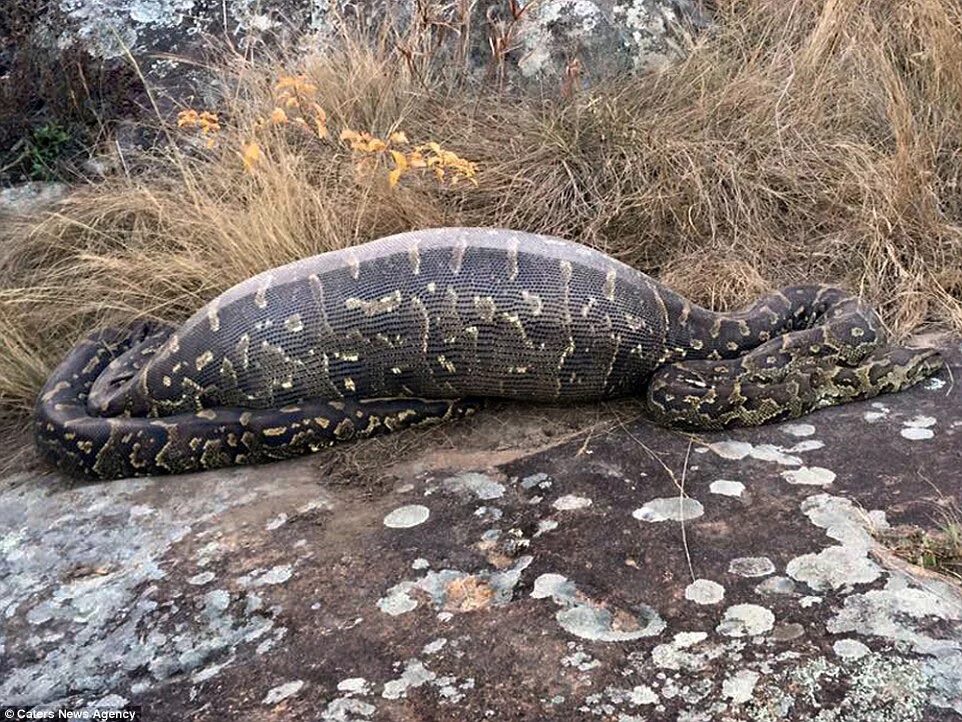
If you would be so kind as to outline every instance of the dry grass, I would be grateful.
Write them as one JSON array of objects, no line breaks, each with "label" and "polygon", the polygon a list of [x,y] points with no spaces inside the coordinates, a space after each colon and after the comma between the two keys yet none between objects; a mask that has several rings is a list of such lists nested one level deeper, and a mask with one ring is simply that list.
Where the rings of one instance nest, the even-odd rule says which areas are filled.
[{"label": "dry grass", "polygon": [[[77,193],[49,217],[4,225],[0,258],[0,411],[21,423],[45,374],[80,334],[96,323],[143,314],[178,320],[228,286],[274,264],[411,228],[444,225],[490,225],[557,234],[596,245],[715,307],[727,307],[775,285],[805,280],[834,281],[859,291],[879,306],[888,324],[900,335],[932,322],[962,330],[962,14],[952,0],[724,0],[718,3],[716,29],[697,44],[688,60],[657,75],[619,79],[557,101],[504,95],[489,85],[477,87],[420,54],[415,68],[384,35],[372,44],[344,36],[340,51],[321,57],[289,57],[256,62],[226,52],[222,58],[223,100],[217,111],[222,125],[212,149],[172,123],[166,127],[172,142],[141,158],[123,158],[131,173]],[[479,164],[478,187],[440,185],[428,174],[411,174],[391,189],[383,171],[359,179],[354,154],[336,135],[346,127],[381,136],[402,129],[414,143],[432,140]],[[279,75],[303,72],[317,88],[315,99],[325,110],[332,137],[323,139],[291,123],[252,130],[258,118],[271,114]],[[246,171],[240,149],[255,136],[264,156]],[[409,35],[406,46],[435,46]]]}]

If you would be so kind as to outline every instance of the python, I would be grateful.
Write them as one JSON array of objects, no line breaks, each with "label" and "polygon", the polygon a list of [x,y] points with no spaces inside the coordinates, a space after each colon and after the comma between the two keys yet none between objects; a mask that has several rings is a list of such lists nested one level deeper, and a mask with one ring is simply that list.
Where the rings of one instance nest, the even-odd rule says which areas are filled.
[{"label": "python", "polygon": [[38,398],[35,419],[36,441],[41,454],[71,475],[101,479],[191,471],[291,457],[341,441],[449,419],[474,411],[485,397],[542,402],[587,401],[634,395],[644,398],[650,416],[659,423],[687,429],[719,429],[760,424],[798,416],[827,406],[904,389],[942,368],[937,351],[890,346],[877,314],[855,297],[829,285],[794,286],[767,295],[741,311],[722,313],[701,308],[639,271],[587,246],[556,238],[501,229],[443,228],[405,233],[304,259],[251,277],[212,300],[179,327],[151,322],[93,332],[76,345],[47,381]]}]

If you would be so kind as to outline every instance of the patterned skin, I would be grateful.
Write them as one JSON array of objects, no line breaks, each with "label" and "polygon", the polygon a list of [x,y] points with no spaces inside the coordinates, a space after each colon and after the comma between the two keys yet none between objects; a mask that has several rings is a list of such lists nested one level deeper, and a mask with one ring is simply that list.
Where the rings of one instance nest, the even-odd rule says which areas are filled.
[{"label": "patterned skin", "polygon": [[887,347],[877,315],[851,295],[827,286],[799,286],[777,292],[736,313],[715,313],[696,306],[644,274],[586,246],[554,238],[497,229],[448,228],[408,233],[309,258],[254,276],[213,300],[178,328],[141,325],[125,332],[108,330],[84,339],[51,376],[37,403],[37,441],[44,455],[72,474],[100,478],[187,471],[287,457],[343,440],[461,415],[477,407],[474,398],[495,397],[535,401],[581,401],[643,394],[653,418],[668,425],[706,429],[755,424],[798,416],[820,407],[906,388],[942,367],[937,352]]}]

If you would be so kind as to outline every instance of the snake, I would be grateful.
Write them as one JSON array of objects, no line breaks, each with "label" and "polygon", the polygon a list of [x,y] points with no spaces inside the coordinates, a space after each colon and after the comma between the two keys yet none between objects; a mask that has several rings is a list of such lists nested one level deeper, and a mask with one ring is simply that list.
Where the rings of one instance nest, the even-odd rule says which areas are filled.
[{"label": "snake", "polygon": [[496,228],[437,228],[402,233],[298,260],[253,276],[217,296],[178,326],[150,320],[96,330],[81,339],[49,377],[37,397],[34,434],[40,455],[73,477],[101,479],[188,472],[288,458],[354,439],[473,414],[488,398],[567,404],[633,396],[643,399],[647,415],[657,424],[693,431],[752,426],[798,417],[821,408],[902,390],[937,372],[945,362],[936,350],[892,345],[877,313],[856,296],[829,285],[797,285],[772,292],[741,310],[718,312],[701,307],[642,272],[592,247],[555,237]]}]

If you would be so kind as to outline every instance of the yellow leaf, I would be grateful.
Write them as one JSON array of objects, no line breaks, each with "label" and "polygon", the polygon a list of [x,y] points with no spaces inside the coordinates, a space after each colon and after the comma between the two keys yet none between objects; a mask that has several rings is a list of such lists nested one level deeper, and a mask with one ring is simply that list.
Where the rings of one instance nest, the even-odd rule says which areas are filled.
[{"label": "yellow leaf", "polygon": [[360,137],[358,133],[348,128],[344,128],[340,134],[339,139],[341,140],[354,141],[359,139]]},{"label": "yellow leaf", "polygon": [[322,139],[327,138],[329,134],[329,132],[322,118],[318,117],[315,120],[315,125],[318,137]]},{"label": "yellow leaf", "polygon": [[277,124],[281,124],[286,123],[288,119],[285,111],[281,108],[277,107],[272,111],[270,119],[272,123]]},{"label": "yellow leaf", "polygon": [[408,163],[406,156],[402,153],[395,150],[391,150],[390,152],[396,166],[396,167],[402,171],[407,169]]},{"label": "yellow leaf", "polygon": [[410,143],[406,135],[403,131],[396,131],[389,136],[390,142],[395,143],[401,144],[405,144]]},{"label": "yellow leaf", "polygon": [[298,98],[291,96],[286,99],[285,103],[285,107],[290,108],[298,107],[300,104]]},{"label": "yellow leaf", "polygon": [[191,109],[179,111],[177,118],[177,127],[192,126],[198,121],[198,115],[197,111]]},{"label": "yellow leaf", "polygon": [[386,149],[387,145],[384,141],[378,138],[372,138],[368,144],[368,150],[371,152],[378,152],[382,151]]},{"label": "yellow leaf", "polygon": [[242,154],[242,159],[246,170],[252,171],[255,165],[263,158],[263,154],[259,144],[252,139],[243,145]]},{"label": "yellow leaf", "polygon": [[388,181],[391,188],[395,187],[399,180],[403,171],[400,166],[391,170],[388,174]]},{"label": "yellow leaf", "polygon": [[213,148],[216,142],[216,139],[212,136],[207,139],[206,146],[209,149]]},{"label": "yellow leaf", "polygon": [[421,153],[417,151],[413,151],[407,155],[407,163],[412,168],[423,168],[427,165]]}]

